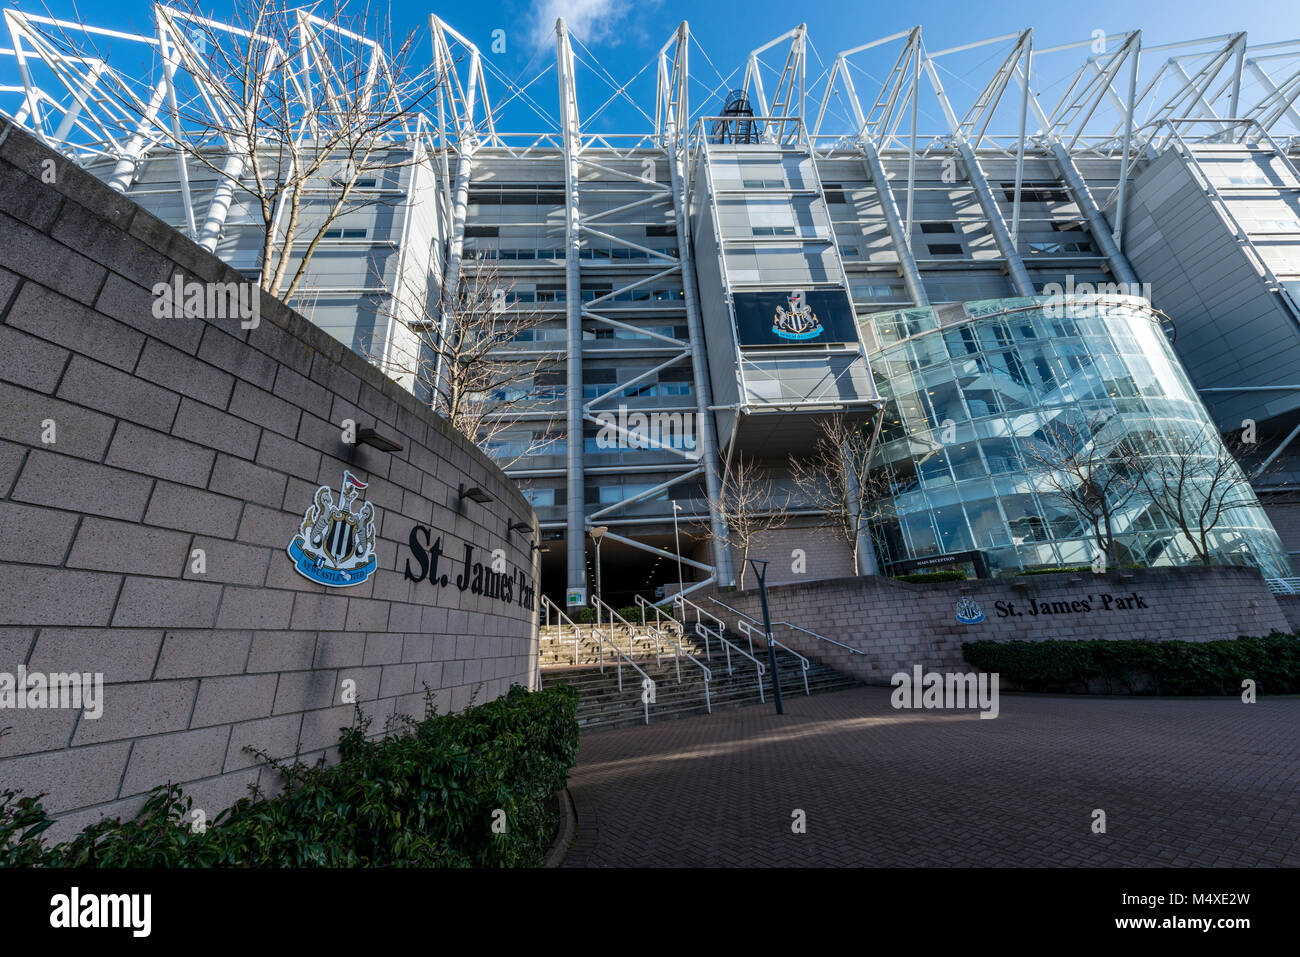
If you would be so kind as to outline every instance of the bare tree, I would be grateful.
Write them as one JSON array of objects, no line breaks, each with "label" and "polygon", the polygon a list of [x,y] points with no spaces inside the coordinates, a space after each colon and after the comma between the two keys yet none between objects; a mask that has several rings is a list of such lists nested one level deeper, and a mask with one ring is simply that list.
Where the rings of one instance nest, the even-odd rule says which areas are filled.
[{"label": "bare tree", "polygon": [[1100,551],[1113,568],[1118,562],[1115,520],[1136,492],[1133,448],[1127,436],[1110,432],[1107,427],[1118,420],[1113,416],[1070,421],[1064,416],[1046,424],[1032,436],[1020,439],[1021,455],[1040,492],[1057,499],[1076,514],[1081,523],[1090,529]]},{"label": "bare tree", "polygon": [[887,472],[875,466],[880,424],[878,415],[874,426],[864,426],[843,413],[818,420],[813,452],[808,456],[789,458],[789,469],[798,494],[805,504],[828,515],[834,532],[851,549],[855,574],[862,574],[866,556],[862,554],[863,548],[870,548],[870,525],[881,516],[889,495]]},{"label": "bare tree", "polygon": [[[287,0],[235,0],[220,22],[207,18],[196,0],[180,0],[156,9],[165,65],[157,85],[145,91],[119,73],[106,75],[105,86],[117,109],[138,120],[136,142],[161,142],[199,170],[214,175],[213,206],[243,206],[261,227],[260,251],[261,289],[292,302],[321,242],[342,214],[382,202],[376,193],[356,192],[359,183],[383,180],[386,171],[424,161],[419,142],[424,122],[419,110],[437,86],[432,70],[414,68],[417,33],[393,40],[385,14],[368,6],[351,15],[338,0],[332,9],[298,7]],[[109,59],[94,48],[93,35],[62,32],[63,41],[72,52]],[[111,177],[121,186],[129,185],[137,164],[127,157]],[[216,243],[195,220],[196,240]]]},{"label": "bare tree", "polygon": [[[446,304],[414,288],[398,300],[408,304],[390,315],[408,332],[404,343],[386,357],[391,375],[412,375],[418,394],[427,394],[432,409],[506,468],[528,455],[545,454],[546,448],[559,440],[552,432],[558,414],[546,405],[558,396],[556,387],[563,388],[563,360],[552,351],[529,348],[530,333],[551,318],[544,312],[511,308],[512,287],[500,274],[492,259],[466,260],[454,302]],[[502,453],[500,445],[507,433],[523,431],[530,433],[514,451]],[[367,351],[384,352],[378,342]]]},{"label": "bare tree", "polygon": [[1157,510],[1184,536],[1202,565],[1210,565],[1215,556],[1211,540],[1215,531],[1234,511],[1255,506],[1255,499],[1241,470],[1216,430],[1204,425],[1193,431],[1174,429],[1149,436],[1141,451],[1134,450],[1130,481],[1135,489],[1151,500]]},{"label": "bare tree", "polygon": [[720,498],[717,505],[726,533],[725,539],[715,535],[709,522],[699,523],[697,527],[704,537],[722,547],[740,549],[740,567],[739,588],[744,589],[748,557],[754,543],[763,533],[784,526],[788,519],[787,509],[789,496],[778,502],[778,491],[769,472],[761,467],[757,461],[741,457],[736,460],[723,479]]}]

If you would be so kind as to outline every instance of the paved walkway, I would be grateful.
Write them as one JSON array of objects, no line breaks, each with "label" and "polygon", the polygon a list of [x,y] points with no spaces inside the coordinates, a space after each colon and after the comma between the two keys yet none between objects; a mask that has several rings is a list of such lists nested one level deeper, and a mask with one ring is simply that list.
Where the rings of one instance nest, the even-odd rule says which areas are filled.
[{"label": "paved walkway", "polygon": [[[1251,706],[1239,700],[1002,696],[1000,718],[982,721],[975,712],[895,711],[889,704],[890,688],[869,687],[815,696],[790,695],[782,718],[768,704],[635,728],[585,733],[570,786],[578,812],[578,835],[564,866],[947,866],[1300,865],[1300,698],[1263,699]],[[1106,834],[1092,834],[1093,809],[1105,810]],[[792,833],[795,808],[806,813],[806,834]]]}]

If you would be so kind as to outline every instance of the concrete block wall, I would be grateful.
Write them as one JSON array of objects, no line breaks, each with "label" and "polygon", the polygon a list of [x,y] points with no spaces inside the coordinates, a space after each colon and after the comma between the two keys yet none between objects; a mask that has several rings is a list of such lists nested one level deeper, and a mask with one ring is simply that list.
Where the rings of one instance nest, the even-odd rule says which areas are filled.
[{"label": "concrete block wall", "polygon": [[[788,621],[854,649],[848,651],[788,628],[773,626],[774,637],[806,656],[872,683],[887,684],[891,675],[921,665],[928,670],[971,671],[960,652],[963,641],[1121,638],[1202,641],[1292,632],[1293,626],[1256,569],[1187,567],[1131,570],[1098,575],[1068,573],[928,584],[905,583],[873,575],[768,587],[769,609],[773,622]],[[709,596],[761,621],[761,603],[756,587],[741,592],[705,593],[690,598],[734,628],[739,616],[710,600]],[[980,624],[958,623],[957,605],[964,597],[974,601],[985,618]],[[1034,615],[1043,603],[1058,610]]]},{"label": "concrete block wall", "polygon": [[[431,526],[452,561],[471,543],[479,555],[496,548],[535,585],[537,569],[528,534],[506,531],[512,521],[537,526],[529,503],[489,459],[362,358],[269,296],[260,296],[260,325],[243,330],[238,319],[154,318],[152,286],[180,276],[202,282],[242,282],[243,276],[16,128],[0,123],[0,671],[103,672],[105,684],[102,718],[71,710],[0,710],[0,783],[45,797],[61,837],[103,814],[130,814],[151,786],[181,781],[209,816],[245,794],[249,783],[274,784],[245,746],[278,756],[329,757],[353,712],[342,691],[349,678],[377,733],[391,713],[422,714],[427,683],[443,712],[502,695],[512,683],[531,684],[537,653],[536,612],[517,601],[508,603],[404,577],[412,525]],[[377,572],[357,587],[327,588],[298,575],[286,551],[319,485],[339,489],[345,469],[369,485],[364,496],[377,508]],[[394,454],[344,442],[342,422],[350,418],[401,443]],[[458,497],[458,484],[481,487],[495,500],[486,506]],[[206,553],[206,570],[194,572],[194,550]]]}]

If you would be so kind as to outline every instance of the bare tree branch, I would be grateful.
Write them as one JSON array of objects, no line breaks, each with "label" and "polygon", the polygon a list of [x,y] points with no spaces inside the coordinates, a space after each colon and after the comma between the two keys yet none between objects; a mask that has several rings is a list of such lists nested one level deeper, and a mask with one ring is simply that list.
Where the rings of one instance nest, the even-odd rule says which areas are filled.
[{"label": "bare tree branch", "polygon": [[843,414],[817,420],[817,436],[812,454],[804,457],[790,457],[789,464],[791,477],[801,499],[809,507],[826,513],[836,534],[852,551],[855,574],[861,574],[865,559],[860,550],[872,523],[883,516],[889,497],[887,471],[874,467],[880,424],[878,415],[874,426],[864,427]]},{"label": "bare tree branch", "polygon": [[714,534],[711,523],[698,523],[697,528],[704,537],[722,547],[739,549],[741,553],[739,587],[744,588],[748,556],[755,541],[765,532],[782,527],[787,523],[789,495],[778,501],[778,492],[770,474],[754,460],[741,457],[737,459],[723,479],[720,498],[717,505],[726,533],[725,538]]},{"label": "bare tree branch", "polygon": [[[412,374],[419,390],[427,390],[432,407],[458,431],[492,455],[503,469],[530,455],[543,454],[561,438],[552,431],[559,415],[551,404],[564,386],[563,357],[552,352],[530,349],[528,333],[550,320],[546,313],[513,309],[509,300],[512,289],[491,260],[467,260],[455,302],[444,305],[427,296],[424,289],[409,288],[399,300],[408,306],[390,314],[411,335],[398,353],[389,352],[390,374]],[[512,452],[501,454],[501,439],[526,427],[530,435]]]}]

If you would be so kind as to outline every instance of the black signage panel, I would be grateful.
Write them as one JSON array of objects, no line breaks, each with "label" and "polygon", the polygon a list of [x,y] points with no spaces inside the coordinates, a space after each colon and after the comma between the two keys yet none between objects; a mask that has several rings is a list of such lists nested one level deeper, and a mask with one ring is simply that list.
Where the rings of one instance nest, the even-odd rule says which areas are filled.
[{"label": "black signage panel", "polygon": [[740,345],[798,345],[804,343],[857,343],[859,338],[851,302],[844,290],[791,290],[783,292],[740,292],[732,295]]}]

